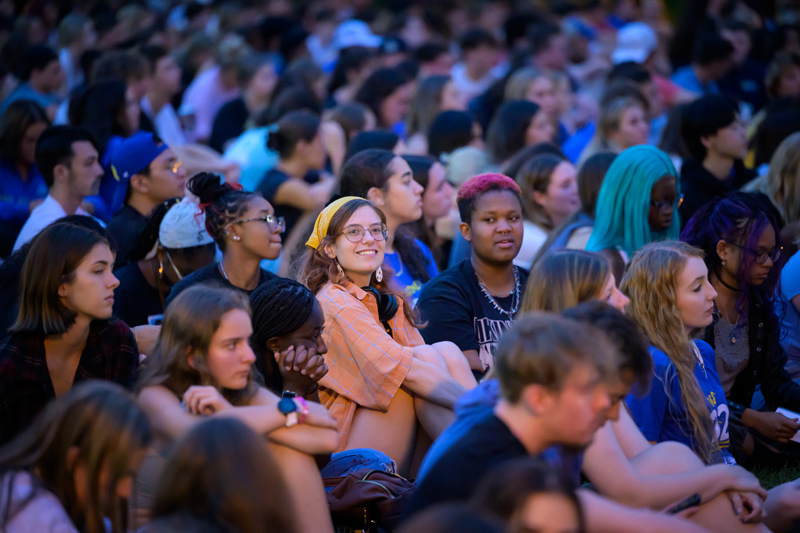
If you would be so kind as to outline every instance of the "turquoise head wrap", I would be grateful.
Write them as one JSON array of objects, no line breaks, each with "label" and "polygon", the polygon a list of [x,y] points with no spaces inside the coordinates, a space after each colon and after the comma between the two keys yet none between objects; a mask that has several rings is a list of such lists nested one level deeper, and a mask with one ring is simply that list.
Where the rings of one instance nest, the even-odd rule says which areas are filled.
[{"label": "turquoise head wrap", "polygon": [[609,169],[600,189],[597,203],[594,227],[586,249],[595,252],[610,248],[620,248],[630,256],[644,245],[654,241],[679,239],[680,223],[677,209],[678,199],[676,198],[672,223],[666,230],[658,232],[651,230],[648,220],[651,198],[651,189],[656,182],[666,175],[675,176],[679,199],[680,189],[677,171],[668,155],[655,147],[647,145],[640,145],[629,148],[618,155]]}]

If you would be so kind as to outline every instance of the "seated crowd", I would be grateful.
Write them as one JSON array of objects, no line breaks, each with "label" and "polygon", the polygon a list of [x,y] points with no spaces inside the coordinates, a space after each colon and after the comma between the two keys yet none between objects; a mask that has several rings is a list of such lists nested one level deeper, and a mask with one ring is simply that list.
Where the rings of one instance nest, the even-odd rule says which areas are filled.
[{"label": "seated crowd", "polygon": [[470,532],[791,532],[800,525],[800,244],[800,9],[780,2],[689,2],[673,26],[661,2],[575,1],[543,8],[508,0],[343,4],[332,1],[68,3],[45,0],[27,7],[0,1],[0,429],[0,530],[12,532]]}]

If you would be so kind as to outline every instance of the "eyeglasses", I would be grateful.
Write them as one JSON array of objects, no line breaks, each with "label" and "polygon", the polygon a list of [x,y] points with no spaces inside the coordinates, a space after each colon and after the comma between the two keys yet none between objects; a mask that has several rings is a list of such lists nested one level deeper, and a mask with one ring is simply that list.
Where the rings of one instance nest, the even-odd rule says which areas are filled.
[{"label": "eyeglasses", "polygon": [[172,163],[168,163],[166,168],[172,172],[176,174],[178,170],[182,165],[182,161],[179,159],[175,159]]},{"label": "eyeglasses", "polygon": [[767,260],[768,256],[774,264],[776,262],[781,258],[783,247],[777,247],[767,251],[757,250],[745,247],[735,243],[728,243],[743,250],[745,250],[755,255],[755,259],[756,263],[760,264],[764,264]]},{"label": "eyeglasses", "polygon": [[650,205],[654,207],[659,211],[667,207],[672,207],[677,200],[677,205],[674,207],[678,208],[681,206],[684,200],[684,195],[680,195],[676,200],[655,202],[651,201]]},{"label": "eyeglasses", "polygon": [[359,225],[351,225],[346,227],[340,234],[345,236],[350,242],[355,243],[361,242],[366,232],[369,231],[372,238],[376,241],[384,241],[387,237],[387,229],[385,225],[381,224],[372,224],[369,228],[365,228]]},{"label": "eyeglasses", "polygon": [[231,223],[234,224],[240,224],[248,222],[257,221],[268,224],[272,229],[276,228],[280,229],[280,233],[284,232],[286,228],[285,219],[284,217],[276,217],[272,214],[261,217],[239,220]]}]

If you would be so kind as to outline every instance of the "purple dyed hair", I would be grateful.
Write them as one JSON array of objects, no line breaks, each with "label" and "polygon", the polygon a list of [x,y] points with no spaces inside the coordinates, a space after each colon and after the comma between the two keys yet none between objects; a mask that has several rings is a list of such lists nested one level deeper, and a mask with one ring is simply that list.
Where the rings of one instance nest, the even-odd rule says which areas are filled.
[{"label": "purple dyed hair", "polygon": [[759,194],[736,192],[708,203],[697,211],[688,222],[680,237],[682,241],[702,249],[705,253],[705,262],[709,271],[719,276],[721,261],[716,249],[718,242],[723,240],[742,247],[742,259],[737,276],[740,287],[745,288],[736,302],[737,311],[743,315],[747,313],[748,296],[751,291],[760,291],[765,301],[771,301],[780,277],[781,259],[772,267],[765,282],[758,286],[750,286],[749,281],[749,274],[755,263],[756,258],[752,250],[756,249],[758,241],[766,228],[771,225],[776,235],[776,246],[783,247],[777,214],[767,198]]}]

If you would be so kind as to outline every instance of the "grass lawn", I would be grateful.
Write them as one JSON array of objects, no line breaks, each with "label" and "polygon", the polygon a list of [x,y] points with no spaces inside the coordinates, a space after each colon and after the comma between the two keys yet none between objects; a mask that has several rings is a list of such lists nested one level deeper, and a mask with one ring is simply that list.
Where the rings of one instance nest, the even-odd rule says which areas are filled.
[{"label": "grass lawn", "polygon": [[753,474],[757,476],[764,488],[768,490],[778,485],[800,478],[800,464],[796,463],[790,463],[782,467],[770,466],[758,466],[752,470]]}]

